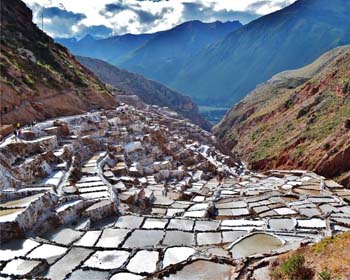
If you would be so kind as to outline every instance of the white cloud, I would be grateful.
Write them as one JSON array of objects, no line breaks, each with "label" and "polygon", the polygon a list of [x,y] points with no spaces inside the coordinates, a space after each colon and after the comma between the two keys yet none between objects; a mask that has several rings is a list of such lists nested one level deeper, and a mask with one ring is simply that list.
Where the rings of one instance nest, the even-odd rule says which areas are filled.
[{"label": "white cloud", "polygon": [[[82,36],[84,32],[102,29],[100,28],[88,28],[95,26],[104,26],[111,29],[113,35],[118,35],[124,33],[137,33],[154,32],[168,29],[185,21],[198,19],[203,21],[228,20],[239,20],[244,24],[259,16],[273,12],[286,6],[294,2],[296,0],[113,0],[100,0],[96,1],[76,0],[23,0],[33,10],[35,22],[39,23],[41,19],[40,10],[44,7],[58,7],[74,14],[83,14],[86,16],[75,21],[71,20],[69,22],[63,18],[63,13],[59,13],[63,23],[62,29],[56,26],[60,20],[57,16],[51,25],[47,25],[45,31],[52,36],[57,37]],[[109,4],[114,4],[115,10],[107,11],[105,7]]]}]

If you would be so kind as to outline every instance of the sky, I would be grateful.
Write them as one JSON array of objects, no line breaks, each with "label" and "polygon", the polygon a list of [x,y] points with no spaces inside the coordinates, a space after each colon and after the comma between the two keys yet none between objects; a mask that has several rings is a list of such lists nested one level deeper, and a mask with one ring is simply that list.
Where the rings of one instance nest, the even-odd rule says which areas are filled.
[{"label": "sky", "polygon": [[204,22],[212,22],[217,20],[224,21],[230,21],[239,20],[243,25],[261,16],[275,11],[287,6],[296,1],[294,0],[93,0],[24,0],[28,7],[32,9],[34,22],[41,28],[43,14],[43,19],[44,31],[53,37],[59,37],[64,38],[75,37],[79,39],[89,34],[96,38],[101,38],[128,33],[138,34],[145,33],[151,33],[169,29],[184,22],[192,20],[200,20]]}]

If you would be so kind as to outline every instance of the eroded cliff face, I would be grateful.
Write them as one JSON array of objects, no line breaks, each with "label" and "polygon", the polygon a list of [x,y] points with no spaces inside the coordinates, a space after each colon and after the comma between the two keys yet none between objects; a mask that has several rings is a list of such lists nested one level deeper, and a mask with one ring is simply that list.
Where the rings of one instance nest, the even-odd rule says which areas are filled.
[{"label": "eroded cliff face", "polygon": [[32,12],[24,3],[18,0],[3,0],[1,4],[1,50],[0,61],[1,71],[0,84],[2,93],[1,100],[1,108],[4,124],[17,122],[24,123],[35,119],[40,120],[61,115],[76,114],[87,110],[101,108],[109,108],[116,105],[117,101],[106,88],[104,84],[100,82],[94,74],[85,68],[71,55],[67,49],[57,44],[37,27],[32,21]]},{"label": "eroded cliff face", "polygon": [[274,168],[288,169],[295,168],[314,170],[318,173],[327,177],[336,178],[342,183],[350,187],[350,166],[350,46],[345,46],[331,51],[320,58],[312,64],[300,69],[281,73],[259,87],[229,111],[222,122],[215,129],[215,133],[228,144],[233,151],[251,164],[253,168],[264,170]]}]

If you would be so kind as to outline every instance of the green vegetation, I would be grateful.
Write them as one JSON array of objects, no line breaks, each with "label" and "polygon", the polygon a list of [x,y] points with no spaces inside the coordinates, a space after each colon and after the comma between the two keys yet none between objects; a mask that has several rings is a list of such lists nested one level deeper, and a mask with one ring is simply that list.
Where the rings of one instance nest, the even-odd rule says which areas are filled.
[{"label": "green vegetation", "polygon": [[303,255],[298,254],[294,254],[284,262],[283,261],[282,265],[274,270],[271,275],[273,279],[284,279],[286,278],[290,280],[311,280],[314,274],[314,272],[310,269],[306,267],[305,266],[305,259]]},{"label": "green vegetation", "polygon": [[300,248],[296,251],[280,257],[275,260],[271,263],[271,267],[270,274],[273,280],[306,280],[311,279],[326,280],[335,279],[333,280],[347,279],[350,274],[350,256],[349,252],[350,242],[350,232],[344,232],[332,237],[325,238],[319,242],[310,246]]},{"label": "green vegetation", "polygon": [[348,81],[347,80],[344,84],[343,89],[344,90],[342,90],[345,95],[348,91],[349,93],[350,87],[350,82]]},{"label": "green vegetation", "polygon": [[34,81],[29,74],[26,74],[23,78],[24,82],[30,87],[33,87],[35,83]]},{"label": "green vegetation", "polygon": [[293,100],[292,99],[288,99],[285,103],[284,106],[286,109],[290,109],[293,105]]},{"label": "green vegetation", "polygon": [[321,280],[331,280],[331,274],[328,270],[324,270],[326,271],[323,271],[319,273],[318,274],[318,279]]},{"label": "green vegetation", "polygon": [[37,65],[52,73],[53,74],[58,74],[51,66],[51,65],[45,63],[40,61],[39,62],[38,60]]}]

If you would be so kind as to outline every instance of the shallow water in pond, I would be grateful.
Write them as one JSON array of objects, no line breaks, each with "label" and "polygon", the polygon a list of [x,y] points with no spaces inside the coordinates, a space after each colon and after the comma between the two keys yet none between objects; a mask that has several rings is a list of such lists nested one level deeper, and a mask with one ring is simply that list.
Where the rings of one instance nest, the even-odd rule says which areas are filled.
[{"label": "shallow water in pond", "polygon": [[283,219],[270,219],[269,222],[269,227],[274,230],[292,230],[294,227],[294,221],[291,219],[285,218]]},{"label": "shallow water in pond", "polygon": [[276,237],[268,234],[261,233],[257,233],[244,238],[233,246],[230,251],[231,251],[233,258],[238,258],[247,257],[255,254],[266,253],[274,249],[276,249],[282,246],[282,241]]},{"label": "shallow water in pond", "polygon": [[221,264],[203,260],[199,260],[185,266],[179,271],[164,278],[170,280],[195,280],[199,279],[204,280],[210,280],[214,279],[219,280],[228,280],[232,279],[232,276],[234,272],[234,267],[226,264]]},{"label": "shallow water in pond", "polygon": [[29,196],[22,198],[12,200],[1,204],[1,206],[6,207],[25,207],[29,205],[30,203],[38,198],[44,194],[41,193],[39,194],[37,194]]}]

